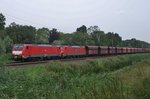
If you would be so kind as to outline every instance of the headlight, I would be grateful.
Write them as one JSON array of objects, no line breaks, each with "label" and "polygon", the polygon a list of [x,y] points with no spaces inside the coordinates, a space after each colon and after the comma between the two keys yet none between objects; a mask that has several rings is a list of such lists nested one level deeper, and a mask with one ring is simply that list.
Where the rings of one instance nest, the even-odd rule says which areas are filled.
[{"label": "headlight", "polygon": [[22,51],[13,51],[12,54],[17,55],[23,54],[22,53]]}]

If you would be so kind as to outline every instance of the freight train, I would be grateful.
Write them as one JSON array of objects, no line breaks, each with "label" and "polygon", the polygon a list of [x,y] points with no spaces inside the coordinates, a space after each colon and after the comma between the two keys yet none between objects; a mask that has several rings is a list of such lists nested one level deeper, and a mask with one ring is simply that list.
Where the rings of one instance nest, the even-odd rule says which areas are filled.
[{"label": "freight train", "polygon": [[51,45],[37,44],[15,44],[12,50],[12,54],[14,59],[18,60],[19,59],[58,59],[63,58],[80,57],[97,56],[111,55],[126,54],[142,53],[146,53],[150,52],[150,48],[134,48],[120,47],[102,46],[55,46]]}]

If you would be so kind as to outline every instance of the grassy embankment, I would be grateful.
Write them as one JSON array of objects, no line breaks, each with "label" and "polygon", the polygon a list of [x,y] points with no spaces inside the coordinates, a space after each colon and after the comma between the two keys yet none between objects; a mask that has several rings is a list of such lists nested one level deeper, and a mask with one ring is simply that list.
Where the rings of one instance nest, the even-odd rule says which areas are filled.
[{"label": "grassy embankment", "polygon": [[150,99],[150,54],[139,54],[135,55],[127,55],[107,58],[94,60],[89,60],[85,62],[79,61],[80,62],[67,63],[63,64],[59,62],[51,62],[51,64],[45,65],[41,65],[33,67],[27,68],[0,68],[0,98],[9,99],[9,98],[16,99],[73,99],[138,99],[136,98],[143,99]]}]

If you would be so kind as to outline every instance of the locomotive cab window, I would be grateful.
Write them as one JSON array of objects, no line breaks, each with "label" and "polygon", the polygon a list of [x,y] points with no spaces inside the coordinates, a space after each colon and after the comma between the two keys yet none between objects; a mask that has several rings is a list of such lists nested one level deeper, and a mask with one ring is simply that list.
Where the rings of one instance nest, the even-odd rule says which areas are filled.
[{"label": "locomotive cab window", "polygon": [[12,48],[15,50],[22,50],[24,46],[22,45],[16,45]]}]

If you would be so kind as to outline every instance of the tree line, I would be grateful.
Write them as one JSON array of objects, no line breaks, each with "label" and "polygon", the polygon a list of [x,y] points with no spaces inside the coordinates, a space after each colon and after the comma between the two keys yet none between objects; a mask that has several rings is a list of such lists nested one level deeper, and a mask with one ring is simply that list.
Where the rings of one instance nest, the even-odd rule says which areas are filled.
[{"label": "tree line", "polygon": [[91,26],[88,28],[84,25],[77,28],[75,32],[71,33],[67,33],[61,32],[54,28],[51,30],[45,27],[36,29],[35,27],[26,25],[21,25],[17,24],[14,22],[9,25],[10,26],[5,27],[5,23],[6,19],[4,15],[1,12],[0,15],[0,54],[4,53],[8,53],[11,52],[11,51],[13,44],[25,44],[23,43],[30,44],[34,44],[32,43],[41,44],[62,45],[78,45],[82,46],[87,45],[108,46],[112,46],[129,47],[141,47],[145,48],[146,47],[150,47],[150,44],[146,42],[138,40],[137,40],[134,38],[127,40],[122,40],[122,37],[117,33],[110,32],[106,33],[103,31],[97,26]]}]

